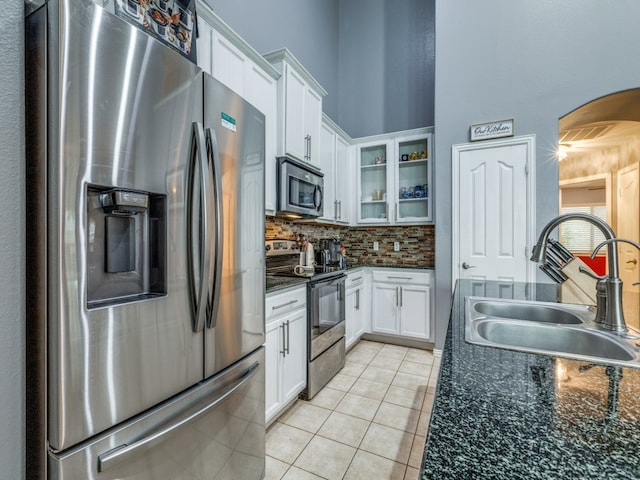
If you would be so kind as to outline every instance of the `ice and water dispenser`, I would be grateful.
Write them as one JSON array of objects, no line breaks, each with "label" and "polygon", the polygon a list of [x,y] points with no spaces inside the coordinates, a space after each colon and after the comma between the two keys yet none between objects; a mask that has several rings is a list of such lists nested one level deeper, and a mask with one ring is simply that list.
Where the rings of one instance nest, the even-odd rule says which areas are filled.
[{"label": "ice and water dispenser", "polygon": [[166,196],[147,192],[91,186],[87,190],[87,244],[86,248],[87,262],[87,305],[89,309],[123,303],[138,301],[166,294]]}]

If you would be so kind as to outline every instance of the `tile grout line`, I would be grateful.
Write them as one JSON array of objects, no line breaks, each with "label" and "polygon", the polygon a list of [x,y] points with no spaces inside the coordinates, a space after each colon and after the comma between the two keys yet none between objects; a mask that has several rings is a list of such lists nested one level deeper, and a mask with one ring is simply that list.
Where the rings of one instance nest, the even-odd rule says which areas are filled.
[{"label": "tile grout line", "polygon": [[[288,466],[280,478],[284,478],[290,471],[292,467],[298,468],[308,473],[329,480],[324,477],[294,464],[308,447],[316,436],[355,449],[355,452],[351,458],[341,479],[345,479],[359,451],[392,462],[401,466],[403,470],[405,479],[408,470],[417,468],[409,465],[417,437],[425,437],[428,433],[428,424],[425,432],[418,432],[421,416],[431,414],[424,410],[427,399],[430,379],[438,377],[433,375],[436,370],[435,362],[425,363],[407,359],[411,347],[407,348],[398,360],[398,367],[392,370],[370,364],[377,358],[388,358],[396,360],[393,356],[380,355],[385,345],[373,352],[359,352],[366,356],[371,356],[366,363],[354,362],[349,362],[364,367],[356,377],[347,373],[343,374],[355,379],[347,390],[334,389],[342,393],[341,399],[331,408],[310,404],[317,407],[322,408],[330,412],[314,432],[281,422],[282,424],[311,434],[311,438],[305,444],[291,464],[283,463]],[[411,444],[406,462],[401,462],[396,458],[392,459],[361,448],[366,437],[374,423],[379,426],[396,430],[405,435],[411,435]],[[322,435],[320,431],[334,412],[360,420],[366,421],[368,424],[365,431],[356,446],[345,443]],[[420,394],[421,398],[419,408],[385,400],[392,386],[409,390],[413,389],[400,385],[393,384],[397,377],[398,373],[402,373],[422,377],[426,383],[426,390],[414,390],[415,394]],[[374,421],[384,403],[396,407],[408,409],[418,414],[415,426],[407,431],[408,424],[403,428],[382,424]],[[336,409],[344,400],[347,395],[366,398],[370,400],[379,402],[377,407],[370,420],[364,419],[351,414],[337,411]],[[351,391],[359,379],[384,385],[384,392],[379,400],[375,398]],[[388,383],[361,377],[369,366],[370,367],[393,372],[393,376]],[[415,363],[429,369],[427,377],[409,372],[400,372],[403,362]],[[356,352],[352,349],[347,355],[351,352]]]}]

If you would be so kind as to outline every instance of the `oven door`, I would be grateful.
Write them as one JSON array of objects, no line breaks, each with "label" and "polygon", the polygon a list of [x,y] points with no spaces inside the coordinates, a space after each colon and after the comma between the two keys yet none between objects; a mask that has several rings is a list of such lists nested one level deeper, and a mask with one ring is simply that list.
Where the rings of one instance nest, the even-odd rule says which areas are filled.
[{"label": "oven door", "polygon": [[[346,275],[341,274],[328,279],[309,283],[309,313],[310,341],[313,346],[315,340],[323,336],[329,336],[330,332],[344,329],[345,313],[345,283]],[[309,356],[313,359],[313,354]]]},{"label": "oven door", "polygon": [[307,217],[315,217],[322,216],[323,212],[323,178],[322,173],[309,170],[287,158],[278,158],[279,173],[278,178],[278,199],[279,203],[278,210],[278,214],[295,214]]}]

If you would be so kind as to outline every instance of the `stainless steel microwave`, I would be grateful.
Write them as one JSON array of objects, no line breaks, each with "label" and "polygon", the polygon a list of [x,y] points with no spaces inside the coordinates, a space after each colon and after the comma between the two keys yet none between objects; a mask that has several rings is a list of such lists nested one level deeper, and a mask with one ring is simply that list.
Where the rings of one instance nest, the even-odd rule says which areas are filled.
[{"label": "stainless steel microwave", "polygon": [[318,170],[306,164],[287,157],[277,157],[277,164],[278,171],[277,180],[277,186],[278,202],[277,215],[293,217],[318,217],[323,215],[324,185],[323,174]]}]

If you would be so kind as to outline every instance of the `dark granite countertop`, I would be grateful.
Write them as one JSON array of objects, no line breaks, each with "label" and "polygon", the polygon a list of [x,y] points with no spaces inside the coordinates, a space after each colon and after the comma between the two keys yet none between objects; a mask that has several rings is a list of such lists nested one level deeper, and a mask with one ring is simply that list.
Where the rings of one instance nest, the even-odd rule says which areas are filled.
[{"label": "dark granite countertop", "polygon": [[404,269],[427,270],[434,270],[434,267],[415,266],[405,265],[371,264],[347,264],[347,271],[354,269],[361,268],[366,268],[389,269]]},{"label": "dark granite countertop", "polygon": [[[589,367],[587,362],[568,360],[552,356],[531,354],[469,344],[464,340],[464,298],[469,295],[545,301],[556,301],[557,286],[553,285],[520,283],[505,287],[498,283],[464,280],[457,284],[426,443],[421,476],[422,480],[467,479],[572,479],[640,479],[640,369],[600,366]],[[612,401],[616,388],[618,397],[617,402]]]},{"label": "dark granite countertop", "polygon": [[[302,285],[308,282],[308,278],[302,276],[298,277],[276,276],[266,276],[266,293],[270,293],[298,285]],[[362,268],[378,268],[401,269],[412,269],[433,270],[432,267],[397,266],[389,265],[378,265],[356,264],[348,265],[346,271],[347,273]]]},{"label": "dark granite countertop", "polygon": [[270,293],[281,290],[287,289],[287,288],[299,285],[303,285],[307,283],[308,279],[304,277],[288,277],[284,276],[280,277],[276,277],[266,276],[266,293]]}]

